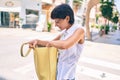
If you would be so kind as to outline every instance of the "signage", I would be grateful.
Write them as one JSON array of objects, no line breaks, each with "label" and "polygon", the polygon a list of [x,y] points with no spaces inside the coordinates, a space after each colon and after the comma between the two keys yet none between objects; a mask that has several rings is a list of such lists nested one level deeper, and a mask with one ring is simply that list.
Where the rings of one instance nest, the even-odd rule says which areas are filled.
[{"label": "signage", "polygon": [[14,4],[12,1],[7,1],[5,4],[5,6],[11,7],[15,5]]}]

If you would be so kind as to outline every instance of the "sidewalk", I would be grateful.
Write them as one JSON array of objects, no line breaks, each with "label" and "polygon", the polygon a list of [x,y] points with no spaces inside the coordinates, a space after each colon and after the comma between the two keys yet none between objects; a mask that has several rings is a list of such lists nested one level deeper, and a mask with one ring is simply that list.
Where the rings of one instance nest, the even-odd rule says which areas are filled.
[{"label": "sidewalk", "polygon": [[98,39],[93,40],[93,42],[105,43],[109,44],[120,45],[120,31],[118,30],[114,31],[116,32],[109,32],[108,35],[104,35],[100,37],[98,34]]},{"label": "sidewalk", "polygon": [[78,80],[120,80],[120,31],[115,31],[117,32],[109,32],[109,34],[107,35],[101,36],[103,37],[97,36],[97,38],[96,39],[92,41],[87,41],[86,39],[85,46],[85,47],[82,54],[81,53],[81,57],[78,64],[78,75],[77,73]]},{"label": "sidewalk", "polygon": [[[85,41],[85,47],[82,54],[81,55],[80,59],[78,64],[77,75],[76,75],[78,79],[76,80],[120,80],[120,36],[120,31],[115,31],[117,32],[111,32],[107,35],[105,35],[101,37],[99,35],[95,35],[98,37],[95,40],[91,41]],[[16,38],[21,40],[18,41],[14,43],[20,44],[23,42],[21,41],[27,41],[31,39],[35,39],[38,38],[43,39],[47,39],[49,40],[53,38],[59,34],[60,33],[55,32],[51,33],[47,32],[38,32],[28,29],[24,29],[6,28],[0,28],[0,35],[1,39],[6,37],[11,39],[12,38]],[[32,72],[35,70],[31,69],[31,66],[29,68],[24,68],[24,70],[22,70],[23,73],[26,69],[28,70],[28,71],[22,78],[27,75],[28,79],[29,80],[36,80],[30,77],[31,76],[36,75]],[[17,76],[21,76],[22,75],[17,75],[21,73],[21,71],[19,72],[17,72],[16,75],[16,79],[15,80],[18,78]],[[15,78],[14,74],[11,76],[9,77]],[[24,64],[24,66],[29,66],[26,64]],[[8,67],[6,65],[7,69],[9,73]],[[12,54],[8,54],[8,52],[5,54],[10,55]],[[3,44],[4,46],[4,42],[0,42]],[[19,46],[14,46],[15,44],[13,46],[13,47],[17,47]],[[6,41],[9,42],[8,38]],[[17,56],[21,57],[18,55],[17,55]],[[13,60],[15,58],[14,56]],[[15,62],[14,66],[16,64]],[[22,67],[21,65],[20,69]],[[3,41],[5,40],[0,40]],[[8,62],[10,63],[9,60]],[[10,50],[12,50],[11,48]],[[16,55],[15,53],[14,55]],[[4,61],[3,59],[2,61]],[[29,64],[31,65],[31,63]],[[25,79],[27,79],[26,77]],[[11,44],[11,41],[10,42]],[[6,59],[5,60],[6,62]],[[6,74],[5,75],[6,77]]]},{"label": "sidewalk", "polygon": [[114,32],[109,32],[109,34],[107,35],[99,36],[99,34],[98,34],[96,39],[92,41],[87,41],[86,39],[85,44],[85,48],[83,54],[88,56],[100,59],[105,59],[103,60],[111,61],[116,63],[116,61],[120,63],[120,62],[116,60],[120,60],[119,57],[120,59],[120,31],[118,30]]}]

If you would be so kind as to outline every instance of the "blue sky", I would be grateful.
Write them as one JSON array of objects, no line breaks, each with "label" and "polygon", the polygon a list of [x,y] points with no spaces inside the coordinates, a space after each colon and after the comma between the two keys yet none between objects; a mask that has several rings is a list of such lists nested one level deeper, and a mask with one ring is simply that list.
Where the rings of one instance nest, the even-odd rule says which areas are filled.
[{"label": "blue sky", "polygon": [[120,0],[115,0],[115,4],[119,13],[120,13]]}]

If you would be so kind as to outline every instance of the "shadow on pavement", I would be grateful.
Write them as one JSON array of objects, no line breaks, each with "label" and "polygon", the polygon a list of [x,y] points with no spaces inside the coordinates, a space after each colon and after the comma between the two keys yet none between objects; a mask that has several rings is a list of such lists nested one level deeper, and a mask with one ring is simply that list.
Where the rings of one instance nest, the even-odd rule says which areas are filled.
[{"label": "shadow on pavement", "polygon": [[0,80],[8,80],[2,77],[0,77]]},{"label": "shadow on pavement", "polygon": [[113,32],[109,32],[109,34],[101,36],[97,35],[99,36],[91,42],[101,43],[115,45],[120,45],[120,31],[116,30],[118,31]]}]

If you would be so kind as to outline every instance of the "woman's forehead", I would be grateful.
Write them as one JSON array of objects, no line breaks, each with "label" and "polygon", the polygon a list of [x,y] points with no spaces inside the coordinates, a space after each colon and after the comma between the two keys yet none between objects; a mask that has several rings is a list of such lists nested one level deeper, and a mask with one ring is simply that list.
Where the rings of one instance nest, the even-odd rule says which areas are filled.
[{"label": "woman's forehead", "polygon": [[57,18],[53,20],[55,20],[55,22],[59,22],[63,20],[64,19]]}]

